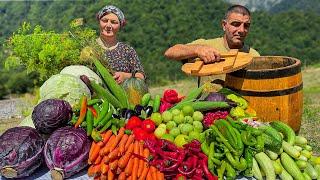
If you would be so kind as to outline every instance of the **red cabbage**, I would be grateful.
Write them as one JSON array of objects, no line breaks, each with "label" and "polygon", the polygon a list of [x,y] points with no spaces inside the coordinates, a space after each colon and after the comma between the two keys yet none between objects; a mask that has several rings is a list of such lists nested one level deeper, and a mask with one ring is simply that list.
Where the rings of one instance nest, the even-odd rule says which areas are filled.
[{"label": "red cabbage", "polygon": [[36,129],[29,127],[16,127],[9,129],[3,133],[0,137],[0,175],[1,175],[7,178],[19,178],[28,176],[34,172],[41,164],[43,161],[43,156],[42,151],[44,147],[44,141]]},{"label": "red cabbage", "polygon": [[46,134],[50,134],[55,130],[61,127],[62,127],[66,126],[68,121],[71,119],[72,115],[72,109],[70,104],[66,101],[58,99],[49,99],[43,101],[37,105],[34,109],[32,113],[32,119],[34,123],[36,129],[40,132]]},{"label": "red cabbage", "polygon": [[54,133],[50,136],[45,145],[44,152],[45,161],[47,166],[51,171],[51,176],[53,176],[53,179],[60,178],[58,179],[67,178],[80,171],[86,167],[90,149],[91,143],[90,139],[87,137],[86,133],[83,129],[79,128],[68,127],[64,127],[52,132]]},{"label": "red cabbage", "polygon": [[205,99],[205,100],[210,101],[225,101],[227,100],[225,96],[225,95],[222,94],[217,92],[211,92]]}]

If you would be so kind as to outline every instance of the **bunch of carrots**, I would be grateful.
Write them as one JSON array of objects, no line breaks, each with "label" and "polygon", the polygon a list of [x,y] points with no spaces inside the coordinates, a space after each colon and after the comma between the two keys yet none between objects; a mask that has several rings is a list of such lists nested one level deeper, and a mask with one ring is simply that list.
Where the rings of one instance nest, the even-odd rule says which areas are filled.
[{"label": "bunch of carrots", "polygon": [[154,167],[149,165],[147,161],[150,155],[149,149],[143,147],[143,141],[139,141],[134,139],[134,135],[132,133],[131,135],[125,134],[125,128],[121,127],[119,130],[117,135],[114,135],[111,130],[109,130],[102,134],[103,140],[99,142],[93,142],[90,150],[89,155],[88,163],[90,166],[88,170],[88,176],[93,177],[96,179],[105,180],[103,179],[110,180],[114,179],[123,180],[127,179],[130,180],[146,180],[164,180],[164,174]]}]

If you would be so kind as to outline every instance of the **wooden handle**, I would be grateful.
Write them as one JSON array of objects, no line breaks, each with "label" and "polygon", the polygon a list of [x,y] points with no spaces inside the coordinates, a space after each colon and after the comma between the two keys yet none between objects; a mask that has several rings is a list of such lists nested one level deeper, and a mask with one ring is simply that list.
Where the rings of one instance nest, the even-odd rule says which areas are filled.
[{"label": "wooden handle", "polygon": [[195,73],[199,72],[203,65],[204,64],[203,61],[199,60],[199,61],[194,62],[194,64],[191,70],[191,73]]},{"label": "wooden handle", "polygon": [[221,53],[220,56],[221,58],[232,57],[237,56],[238,52],[238,49],[232,49],[226,53]]}]

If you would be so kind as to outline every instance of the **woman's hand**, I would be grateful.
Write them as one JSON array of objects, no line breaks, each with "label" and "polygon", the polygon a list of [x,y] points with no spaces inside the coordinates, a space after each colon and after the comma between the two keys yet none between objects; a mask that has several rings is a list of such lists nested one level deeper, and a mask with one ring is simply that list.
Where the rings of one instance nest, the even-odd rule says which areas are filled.
[{"label": "woman's hand", "polygon": [[131,77],[131,73],[121,72],[115,72],[113,77],[119,85],[120,84],[125,80]]},{"label": "woman's hand", "polygon": [[[116,81],[119,85],[120,84],[126,80],[127,79],[132,77],[132,73],[120,72],[115,72],[113,77]],[[144,79],[144,75],[141,73],[137,73],[136,72],[135,77],[142,79]]]}]

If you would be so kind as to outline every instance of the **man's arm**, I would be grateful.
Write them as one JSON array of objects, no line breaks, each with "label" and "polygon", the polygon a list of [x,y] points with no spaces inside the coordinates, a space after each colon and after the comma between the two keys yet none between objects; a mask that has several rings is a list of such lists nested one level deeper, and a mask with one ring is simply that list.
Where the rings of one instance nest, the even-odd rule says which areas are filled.
[{"label": "man's arm", "polygon": [[220,54],[219,53],[216,49],[212,47],[207,45],[191,44],[186,45],[180,44],[178,44],[171,47],[167,50],[166,50],[165,54],[164,54],[166,58],[176,60],[181,60],[190,58],[194,58],[198,57],[204,61],[206,63],[214,62],[216,60],[220,58]]}]

